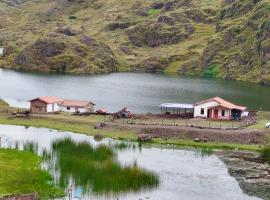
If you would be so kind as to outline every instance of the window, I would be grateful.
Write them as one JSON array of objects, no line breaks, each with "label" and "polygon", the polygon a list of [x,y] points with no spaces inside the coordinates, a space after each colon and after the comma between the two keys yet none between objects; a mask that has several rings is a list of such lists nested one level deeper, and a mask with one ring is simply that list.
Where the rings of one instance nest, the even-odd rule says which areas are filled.
[{"label": "window", "polygon": [[201,108],[201,115],[204,115],[204,108]]},{"label": "window", "polygon": [[222,117],[226,116],[225,115],[225,110],[222,110]]},{"label": "window", "polygon": [[67,110],[70,110],[70,107],[67,107]]}]

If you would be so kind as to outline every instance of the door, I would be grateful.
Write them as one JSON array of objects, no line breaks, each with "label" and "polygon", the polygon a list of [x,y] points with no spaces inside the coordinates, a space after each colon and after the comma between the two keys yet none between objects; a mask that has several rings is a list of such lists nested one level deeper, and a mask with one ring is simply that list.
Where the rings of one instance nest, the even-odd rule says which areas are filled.
[{"label": "door", "polygon": [[208,118],[212,118],[212,109],[208,109],[208,113],[207,116]]},{"label": "door", "polygon": [[214,111],[214,118],[218,118],[218,110],[216,108]]}]

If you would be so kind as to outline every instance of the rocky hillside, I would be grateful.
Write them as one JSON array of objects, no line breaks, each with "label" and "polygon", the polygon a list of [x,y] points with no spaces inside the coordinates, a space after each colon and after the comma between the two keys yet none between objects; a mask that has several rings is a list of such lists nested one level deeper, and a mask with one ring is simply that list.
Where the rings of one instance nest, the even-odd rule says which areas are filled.
[{"label": "rocky hillside", "polygon": [[0,46],[5,47],[5,54],[0,60],[0,67],[35,71],[81,73],[105,73],[119,71],[135,71],[177,73],[181,75],[191,75],[214,76],[230,79],[244,80],[270,84],[270,15],[270,0],[135,0],[0,0]]}]

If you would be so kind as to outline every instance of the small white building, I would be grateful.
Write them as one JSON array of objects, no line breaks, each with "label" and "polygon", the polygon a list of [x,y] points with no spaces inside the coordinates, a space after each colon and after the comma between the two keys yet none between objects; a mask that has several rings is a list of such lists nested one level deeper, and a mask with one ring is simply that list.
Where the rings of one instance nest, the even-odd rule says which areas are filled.
[{"label": "small white building", "polygon": [[30,112],[33,113],[51,113],[60,112],[60,107],[59,105],[63,100],[58,97],[52,96],[46,96],[44,97],[39,97],[35,99],[30,100],[31,105],[30,106]]},{"label": "small white building", "polygon": [[195,104],[194,105],[194,117],[197,118],[203,118],[216,119],[229,120],[233,119],[238,120],[242,117],[246,110],[246,107],[235,105],[225,100],[218,97],[214,97],[214,98],[199,102]]},{"label": "small white building", "polygon": [[63,112],[68,112],[75,113],[80,112],[78,113],[94,112],[94,106],[95,104],[90,101],[72,100],[63,100],[60,104],[60,110]]},{"label": "small white building", "polygon": [[4,48],[0,48],[0,57],[4,55]]}]

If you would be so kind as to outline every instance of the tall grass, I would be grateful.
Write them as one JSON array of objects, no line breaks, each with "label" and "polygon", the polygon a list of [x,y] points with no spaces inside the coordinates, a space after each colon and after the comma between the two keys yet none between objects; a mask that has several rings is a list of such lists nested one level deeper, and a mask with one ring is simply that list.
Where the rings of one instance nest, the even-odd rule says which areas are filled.
[{"label": "tall grass", "polygon": [[148,171],[141,169],[136,165],[130,166],[123,166],[116,160],[116,156],[114,152],[110,147],[102,145],[94,148],[88,143],[84,142],[77,143],[69,139],[55,141],[53,144],[53,151],[57,159],[56,166],[60,171],[60,179],[59,181],[61,186],[66,187],[70,179],[71,178],[76,186],[80,186],[83,190],[84,193],[92,192],[97,193],[114,193],[134,191],[138,191],[142,189],[157,187],[159,184],[159,177]]},{"label": "tall grass", "polygon": [[269,145],[265,147],[264,148],[262,151],[262,158],[264,162],[268,162],[270,165],[270,146]]}]

